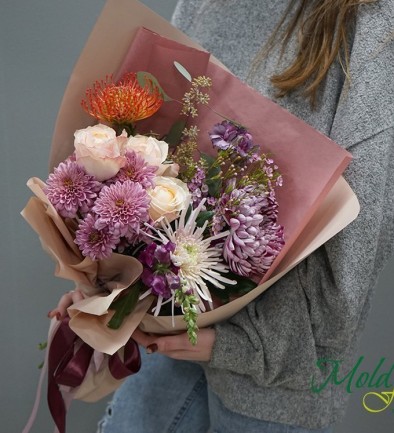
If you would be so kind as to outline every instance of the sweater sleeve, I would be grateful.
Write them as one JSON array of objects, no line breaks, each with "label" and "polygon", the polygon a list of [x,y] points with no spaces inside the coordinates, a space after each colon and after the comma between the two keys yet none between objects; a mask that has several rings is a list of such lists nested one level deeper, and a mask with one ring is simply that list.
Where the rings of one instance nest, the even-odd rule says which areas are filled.
[{"label": "sweater sleeve", "polygon": [[392,126],[350,147],[354,159],[344,175],[360,201],[361,211],[357,219],[341,232],[321,247],[248,306],[227,321],[216,325],[216,340],[209,366],[218,369],[226,369],[239,374],[250,376],[260,386],[282,386],[295,389],[305,389],[310,386],[311,372],[316,370],[316,362],[322,353],[334,359],[340,359],[359,328],[361,318],[366,316],[369,305],[369,298],[376,283],[378,274],[391,254],[394,242],[393,188],[394,168],[394,130]]},{"label": "sweater sleeve", "polygon": [[183,31],[187,33],[187,30],[191,28],[196,21],[196,16],[199,10],[206,2],[206,0],[179,0],[175,8],[171,21],[172,24]]}]

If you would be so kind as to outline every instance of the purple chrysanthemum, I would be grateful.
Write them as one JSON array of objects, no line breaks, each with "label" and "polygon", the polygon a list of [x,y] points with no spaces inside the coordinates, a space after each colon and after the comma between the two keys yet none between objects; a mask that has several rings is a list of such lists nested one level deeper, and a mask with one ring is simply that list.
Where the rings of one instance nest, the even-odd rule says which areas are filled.
[{"label": "purple chrysanthemum", "polygon": [[116,247],[119,241],[119,237],[113,234],[109,228],[105,227],[100,230],[95,227],[96,219],[90,212],[79,225],[77,232],[76,230],[75,243],[78,245],[84,256],[89,257],[93,260],[100,260],[106,258],[108,258]]},{"label": "purple chrysanthemum", "polygon": [[128,238],[132,238],[139,233],[141,227],[144,223],[149,221],[149,216],[148,211],[150,199],[145,189],[138,183],[127,180],[122,183],[118,181],[112,185],[103,187],[92,209],[97,215],[96,228],[100,230],[107,226],[118,237],[124,236]]},{"label": "purple chrysanthemum", "polygon": [[121,168],[115,177],[111,179],[111,183],[115,183],[116,181],[125,182],[126,180],[130,180],[139,183],[146,189],[154,187],[154,182],[153,180],[158,167],[149,165],[146,163],[145,159],[133,151],[127,151],[125,155],[127,160],[125,166]]},{"label": "purple chrysanthemum", "polygon": [[270,195],[253,196],[251,191],[239,190],[234,190],[231,195],[230,201],[238,203],[232,211],[229,219],[230,233],[225,241],[223,250],[224,256],[232,271],[240,275],[249,276],[256,274],[261,276],[265,274],[284,245],[284,234],[283,227],[277,223],[277,218],[278,206],[275,198]]},{"label": "purple chrysanthemum", "polygon": [[97,196],[101,188],[101,183],[96,181],[93,176],[87,175],[82,167],[72,160],[68,159],[55,168],[54,172],[50,174],[46,182],[46,187],[44,191],[51,203],[62,217],[75,218],[78,212],[83,214],[87,213],[94,204],[94,200]]}]

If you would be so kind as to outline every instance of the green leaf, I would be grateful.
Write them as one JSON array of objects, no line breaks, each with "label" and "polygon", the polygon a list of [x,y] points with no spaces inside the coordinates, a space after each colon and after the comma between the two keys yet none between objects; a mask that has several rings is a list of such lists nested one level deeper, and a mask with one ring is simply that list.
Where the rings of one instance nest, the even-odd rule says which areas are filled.
[{"label": "green leaf", "polygon": [[206,221],[209,221],[214,216],[215,212],[213,211],[201,211],[197,217],[196,220],[196,224],[198,227],[202,227]]},{"label": "green leaf", "polygon": [[125,317],[131,313],[134,309],[138,302],[139,297],[140,293],[141,284],[139,281],[127,289],[128,293],[126,295],[122,296],[117,299],[111,304],[110,309],[114,309],[115,313],[107,325],[110,329],[118,329],[122,324]]},{"label": "green leaf", "polygon": [[237,281],[237,284],[233,285],[225,283],[223,283],[226,287],[225,289],[221,289],[215,286],[211,283],[207,283],[210,293],[220,299],[224,304],[230,302],[231,297],[238,297],[242,296],[246,294],[252,290],[257,287],[257,283],[247,277],[241,276],[231,271],[222,275],[227,278]]},{"label": "green leaf", "polygon": [[138,82],[139,83],[141,87],[149,86],[151,91],[153,92],[155,88],[158,88],[162,96],[164,101],[172,101],[173,99],[167,95],[163,89],[160,85],[157,79],[151,74],[148,72],[140,71],[136,74]]},{"label": "green leaf", "polygon": [[[189,219],[192,212],[192,207],[190,204],[186,212],[185,217],[185,221],[186,223]],[[174,227],[175,229],[175,224]]]},{"label": "green leaf", "polygon": [[113,128],[116,130],[117,134],[118,135],[119,135],[125,130],[128,136],[132,136],[135,135],[136,132],[134,126],[131,124],[113,124]]},{"label": "green leaf", "polygon": [[41,350],[45,350],[47,347],[47,342],[45,341],[46,342],[42,342],[38,343],[38,349]]},{"label": "green leaf", "polygon": [[227,278],[238,281],[236,282],[238,283],[234,285],[230,285],[225,289],[227,290],[229,289],[232,294],[243,295],[249,292],[255,288],[259,285],[252,280],[250,278],[238,275],[230,271],[230,272],[225,274]]},{"label": "green leaf", "polygon": [[201,153],[201,157],[205,162],[208,168],[206,175],[206,183],[208,187],[208,191],[211,196],[216,198],[220,195],[222,188],[222,181],[219,176],[221,171],[220,167],[215,165],[216,158],[204,153]]},{"label": "green leaf", "polygon": [[221,195],[220,194],[222,187],[222,181],[219,179],[211,179],[207,178],[206,181],[205,181],[208,187],[208,191],[210,196],[217,198]]},{"label": "green leaf", "polygon": [[179,72],[190,82],[192,82],[192,78],[190,73],[187,71],[185,67],[178,62],[176,61],[174,61],[174,65],[178,71]]},{"label": "green leaf", "polygon": [[206,163],[208,168],[212,168],[211,167],[214,163],[216,159],[217,158],[212,157],[212,156],[205,153],[201,153],[201,157],[205,162]]},{"label": "green leaf", "polygon": [[186,125],[186,120],[179,119],[171,126],[170,130],[166,136],[162,139],[168,143],[170,148],[176,148],[179,143],[181,142],[182,134],[183,131]]}]

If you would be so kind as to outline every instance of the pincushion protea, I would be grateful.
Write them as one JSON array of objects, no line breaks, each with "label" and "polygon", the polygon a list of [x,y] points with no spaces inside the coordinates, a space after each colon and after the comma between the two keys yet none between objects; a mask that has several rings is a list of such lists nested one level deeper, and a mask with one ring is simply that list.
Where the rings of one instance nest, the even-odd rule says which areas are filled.
[{"label": "pincushion protea", "polygon": [[138,121],[149,117],[158,111],[163,102],[162,90],[148,77],[145,77],[145,87],[140,86],[136,73],[127,73],[116,84],[113,80],[112,75],[107,76],[105,80],[97,81],[93,84],[93,87],[86,90],[86,99],[82,100],[81,105],[89,115],[99,120],[123,127],[127,126],[132,127]]}]

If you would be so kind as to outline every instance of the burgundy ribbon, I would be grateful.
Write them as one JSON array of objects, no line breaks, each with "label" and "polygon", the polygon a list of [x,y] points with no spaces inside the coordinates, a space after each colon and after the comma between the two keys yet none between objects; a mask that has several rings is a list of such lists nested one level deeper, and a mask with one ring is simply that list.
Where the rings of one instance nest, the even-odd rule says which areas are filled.
[{"label": "burgundy ribbon", "polygon": [[[65,433],[66,429],[66,407],[59,386],[64,385],[74,388],[81,385],[85,377],[93,355],[94,349],[85,343],[73,332],[69,326],[69,317],[63,319],[50,344],[48,358],[48,392],[47,394],[48,406],[59,433]],[[115,379],[120,380],[139,371],[141,364],[141,360],[138,345],[134,340],[129,339],[124,348],[124,360],[122,361],[117,352],[109,358],[108,367],[111,374]],[[79,348],[75,352],[75,346],[78,342]]]}]

